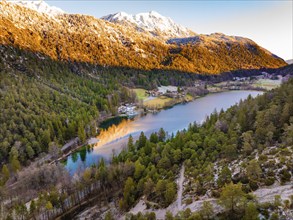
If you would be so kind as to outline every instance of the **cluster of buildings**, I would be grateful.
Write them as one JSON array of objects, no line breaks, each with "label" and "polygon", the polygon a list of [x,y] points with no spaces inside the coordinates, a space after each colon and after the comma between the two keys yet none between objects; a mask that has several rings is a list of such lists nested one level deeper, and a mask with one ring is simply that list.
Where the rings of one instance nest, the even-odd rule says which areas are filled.
[{"label": "cluster of buildings", "polygon": [[261,75],[254,76],[242,77],[233,77],[233,80],[236,81],[247,81],[251,79],[257,79],[255,80],[265,79],[278,80],[282,80],[284,77],[282,75],[270,74],[266,72],[262,72]]},{"label": "cluster of buildings", "polygon": [[154,89],[154,90],[147,91],[145,92],[147,95],[155,97],[163,95],[163,92],[159,91],[158,89]]},{"label": "cluster of buildings", "polygon": [[122,104],[119,108],[118,106],[118,113],[120,114],[124,114],[128,116],[129,117],[133,117],[139,114],[138,113],[136,110],[136,105],[132,103],[128,103],[123,105]]},{"label": "cluster of buildings", "polygon": [[178,98],[183,97],[185,96],[185,92],[182,88],[179,92],[178,87],[174,86],[161,86],[156,89],[148,91],[146,91],[146,94],[150,95],[148,96],[156,97],[164,95],[165,96],[172,98]]}]

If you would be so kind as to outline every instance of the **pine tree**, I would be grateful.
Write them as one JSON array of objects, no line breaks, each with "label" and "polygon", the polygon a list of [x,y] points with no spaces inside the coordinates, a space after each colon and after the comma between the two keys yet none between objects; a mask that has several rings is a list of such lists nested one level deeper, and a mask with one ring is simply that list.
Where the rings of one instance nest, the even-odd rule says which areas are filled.
[{"label": "pine tree", "polygon": [[218,181],[217,182],[219,187],[225,186],[223,185],[231,182],[231,172],[229,168],[227,167],[229,166],[224,166],[219,175]]},{"label": "pine tree", "polygon": [[128,142],[127,147],[129,152],[134,152],[135,148],[134,147],[133,138],[131,134],[128,139]]},{"label": "pine tree", "polygon": [[222,189],[222,191],[219,200],[220,205],[224,207],[226,211],[232,215],[236,214],[243,210],[246,199],[245,194],[242,190],[242,185],[241,183],[235,184],[231,183],[225,185]]},{"label": "pine tree", "polygon": [[21,166],[19,160],[17,158],[13,157],[10,164],[11,164],[11,167],[14,173],[18,172],[20,170]]},{"label": "pine tree", "polygon": [[32,159],[34,157],[35,153],[31,146],[29,145],[27,145],[26,148],[26,152],[28,156],[28,158]]},{"label": "pine tree", "polygon": [[173,182],[171,182],[166,185],[166,190],[164,196],[166,204],[167,205],[171,204],[175,198],[176,194],[176,189]]},{"label": "pine tree", "polygon": [[212,204],[208,201],[204,201],[200,211],[200,215],[204,218],[202,219],[212,219],[212,218],[214,214],[214,212]]},{"label": "pine tree", "polygon": [[84,143],[86,140],[86,135],[83,123],[80,123],[78,127],[78,136],[80,140],[81,143]]},{"label": "pine tree", "polygon": [[259,220],[258,214],[259,216],[259,214],[254,203],[250,202],[249,202],[246,207],[245,210],[245,214],[243,219],[246,220]]},{"label": "pine tree", "polygon": [[144,136],[144,132],[141,132],[141,133],[138,140],[138,149],[139,149],[145,146],[147,139],[145,135]]},{"label": "pine tree", "polygon": [[163,128],[160,128],[158,132],[158,138],[160,142],[163,142],[164,141],[166,137],[166,133]]},{"label": "pine tree", "polygon": [[133,204],[135,200],[135,196],[134,198],[135,192],[135,185],[133,179],[130,177],[128,177],[125,183],[123,194],[123,200],[122,205],[121,205],[124,210],[128,210]]},{"label": "pine tree", "polygon": [[10,175],[10,173],[8,168],[5,163],[2,168],[2,173],[4,182],[5,182],[9,179]]}]

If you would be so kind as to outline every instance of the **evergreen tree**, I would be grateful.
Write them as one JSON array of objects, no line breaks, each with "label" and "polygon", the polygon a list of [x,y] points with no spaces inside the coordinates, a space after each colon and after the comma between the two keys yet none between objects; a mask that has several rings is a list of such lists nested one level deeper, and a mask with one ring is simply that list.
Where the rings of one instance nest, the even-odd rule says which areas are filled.
[{"label": "evergreen tree", "polygon": [[257,180],[259,179],[262,172],[261,168],[257,160],[254,160],[250,161],[246,169],[247,174],[250,179]]},{"label": "evergreen tree", "polygon": [[166,189],[164,197],[165,199],[166,204],[168,205],[172,203],[176,196],[176,190],[175,186],[173,182],[170,182],[172,183],[168,183],[166,186]]},{"label": "evergreen tree", "polygon": [[240,183],[236,184],[230,183],[228,184],[226,184],[222,189],[222,191],[219,200],[220,205],[223,206],[228,213],[233,216],[238,213],[242,211],[244,209],[244,205],[246,200],[245,194],[242,190],[242,184]]},{"label": "evergreen tree", "polygon": [[19,171],[21,167],[19,160],[15,157],[13,157],[10,164],[11,164],[11,167],[14,173],[15,173]]},{"label": "evergreen tree", "polygon": [[35,219],[35,215],[34,217],[36,210],[36,205],[34,200],[33,199],[30,203],[30,205],[29,212],[31,216],[32,214],[33,218],[34,219]]},{"label": "evergreen tree", "polygon": [[229,168],[227,167],[229,166],[224,166],[219,175],[217,182],[219,187],[225,186],[223,185],[231,182],[231,172]]},{"label": "evergreen tree", "polygon": [[246,207],[245,210],[245,214],[243,219],[246,220],[259,220],[258,214],[259,216],[259,214],[254,203],[250,202],[249,202]]},{"label": "evergreen tree", "polygon": [[130,177],[128,177],[125,183],[123,194],[123,201],[120,203],[120,207],[124,209],[124,210],[128,210],[133,204],[135,200],[135,184],[132,178]]},{"label": "evergreen tree", "polygon": [[6,164],[4,164],[2,168],[2,172],[4,183],[9,179],[10,175],[9,169],[8,168]]},{"label": "evergreen tree", "polygon": [[160,128],[158,132],[158,138],[160,142],[163,142],[166,138],[166,133],[163,128]]},{"label": "evergreen tree", "polygon": [[86,135],[83,123],[80,123],[78,127],[78,136],[80,140],[81,143],[84,143],[86,140]]},{"label": "evergreen tree", "polygon": [[145,169],[145,166],[141,164],[139,160],[138,159],[135,163],[134,179],[137,180],[139,180],[142,176]]},{"label": "evergreen tree", "polygon": [[133,138],[131,134],[128,139],[128,144],[127,145],[128,151],[133,152],[134,152],[135,148],[134,147]]},{"label": "evergreen tree", "polygon": [[212,219],[213,215],[214,217],[214,212],[212,204],[208,201],[204,201],[200,211],[200,215],[201,215],[203,219]]},{"label": "evergreen tree", "polygon": [[35,153],[31,146],[29,145],[27,145],[26,148],[26,152],[28,156],[28,158],[32,159],[34,157]]},{"label": "evergreen tree", "polygon": [[138,140],[138,149],[139,149],[145,146],[146,144],[147,139],[145,135],[144,136],[144,132],[141,132],[141,133]]}]

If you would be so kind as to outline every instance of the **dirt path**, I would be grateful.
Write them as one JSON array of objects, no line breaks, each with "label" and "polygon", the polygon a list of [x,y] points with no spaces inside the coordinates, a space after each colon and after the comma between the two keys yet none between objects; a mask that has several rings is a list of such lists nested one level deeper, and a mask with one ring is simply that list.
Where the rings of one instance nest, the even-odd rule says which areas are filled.
[{"label": "dirt path", "polygon": [[178,185],[177,200],[177,204],[178,210],[181,210],[182,208],[182,198],[183,190],[184,174],[185,170],[184,163],[181,168],[178,181]]},{"label": "dirt path", "polygon": [[[156,218],[160,220],[163,219],[165,219],[165,215],[167,211],[169,211],[174,215],[178,213],[179,211],[183,210],[182,202],[183,190],[184,176],[185,168],[183,164],[180,170],[179,175],[179,176],[176,182],[177,182],[177,189],[178,187],[177,195],[177,199],[168,207],[164,209],[147,209],[146,205],[144,200],[142,198],[137,204],[137,205],[132,208],[129,212],[135,214],[136,214],[139,212],[145,213],[147,212],[154,211],[156,214]],[[118,219],[125,219],[125,216],[122,216]]]}]

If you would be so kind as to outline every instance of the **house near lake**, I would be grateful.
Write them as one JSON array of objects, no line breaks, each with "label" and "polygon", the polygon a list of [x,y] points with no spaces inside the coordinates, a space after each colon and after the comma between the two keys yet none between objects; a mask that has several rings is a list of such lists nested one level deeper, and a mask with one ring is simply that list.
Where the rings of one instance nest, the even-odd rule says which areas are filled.
[{"label": "house near lake", "polygon": [[139,114],[138,113],[136,110],[137,106],[134,104],[132,103],[128,104],[129,103],[122,105],[119,107],[118,108],[118,113],[120,114],[124,114],[128,116],[128,117],[132,117]]}]

